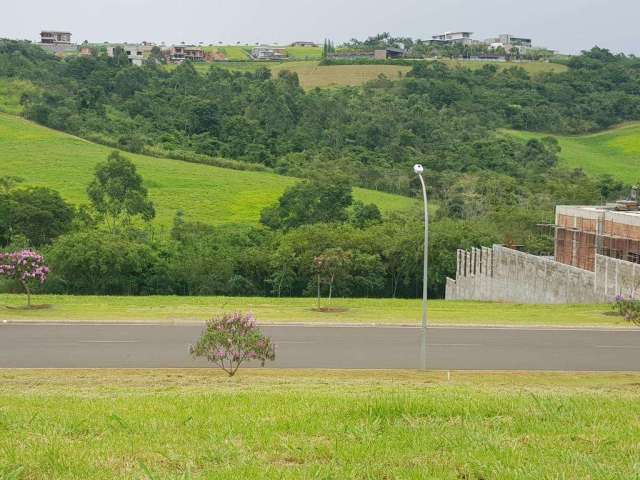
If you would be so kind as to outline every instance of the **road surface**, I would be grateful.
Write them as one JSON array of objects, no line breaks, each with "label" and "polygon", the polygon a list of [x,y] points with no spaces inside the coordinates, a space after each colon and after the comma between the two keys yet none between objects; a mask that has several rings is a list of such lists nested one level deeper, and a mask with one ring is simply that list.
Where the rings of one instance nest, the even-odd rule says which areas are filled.
[{"label": "road surface", "polygon": [[[621,329],[469,328],[431,327],[428,332],[428,367],[432,369],[477,370],[630,371],[640,371],[640,329]],[[202,329],[200,325],[36,324],[0,324],[0,368],[84,368],[143,368],[198,367],[207,365],[205,361],[193,360],[188,353],[188,346],[195,342]],[[408,327],[392,327],[298,326],[263,326],[264,333],[273,337],[277,347],[277,361],[268,366],[288,368],[414,369],[419,367],[420,329]]]}]

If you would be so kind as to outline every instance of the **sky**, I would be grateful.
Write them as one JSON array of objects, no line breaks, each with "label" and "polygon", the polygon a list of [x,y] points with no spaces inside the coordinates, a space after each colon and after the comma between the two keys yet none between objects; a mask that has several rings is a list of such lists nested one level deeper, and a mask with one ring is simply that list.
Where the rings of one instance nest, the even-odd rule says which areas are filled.
[{"label": "sky", "polygon": [[373,0],[270,0],[266,1],[252,0],[32,0],[26,1],[0,0],[0,37],[37,40],[41,29],[71,31],[73,42],[138,42],[145,41],[175,43],[243,43],[286,44],[296,40],[308,40],[320,42],[327,37],[337,43],[354,38],[362,39],[380,32],[389,32],[393,35],[425,39],[444,31],[475,31],[474,38],[483,39],[505,33],[532,38],[535,44],[565,53],[576,53],[596,45],[618,52],[640,55],[640,30],[637,25],[640,14],[640,0],[397,0],[381,2]]}]

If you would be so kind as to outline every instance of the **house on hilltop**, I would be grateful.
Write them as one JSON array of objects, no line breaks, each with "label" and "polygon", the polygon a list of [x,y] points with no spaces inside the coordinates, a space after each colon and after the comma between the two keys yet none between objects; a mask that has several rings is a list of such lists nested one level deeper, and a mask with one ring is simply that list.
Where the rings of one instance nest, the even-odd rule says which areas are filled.
[{"label": "house on hilltop", "polygon": [[198,62],[205,62],[205,54],[203,48],[191,45],[180,45],[178,46],[173,46],[169,49],[168,56],[169,63],[181,64],[185,61]]},{"label": "house on hilltop", "polygon": [[374,51],[374,60],[381,60],[401,58],[405,55],[405,50],[397,48],[388,48],[384,49],[378,49]]},{"label": "house on hilltop", "polygon": [[480,43],[479,41],[472,39],[473,32],[459,31],[461,32],[446,32],[441,34],[433,35],[432,38],[431,43],[448,45],[455,44],[467,45]]},{"label": "house on hilltop", "polygon": [[143,64],[145,56],[144,55],[144,46],[137,44],[124,44],[120,45],[111,45],[107,47],[107,55],[110,57],[114,57],[117,48],[122,48],[127,56],[130,64],[139,66]]},{"label": "house on hilltop", "polygon": [[318,44],[314,43],[316,42],[306,41],[297,41],[295,42],[294,42],[289,46],[294,47],[318,47]]},{"label": "house on hilltop", "polygon": [[287,52],[285,48],[274,47],[270,46],[260,46],[252,49],[251,57],[256,60],[283,60],[288,58]]}]

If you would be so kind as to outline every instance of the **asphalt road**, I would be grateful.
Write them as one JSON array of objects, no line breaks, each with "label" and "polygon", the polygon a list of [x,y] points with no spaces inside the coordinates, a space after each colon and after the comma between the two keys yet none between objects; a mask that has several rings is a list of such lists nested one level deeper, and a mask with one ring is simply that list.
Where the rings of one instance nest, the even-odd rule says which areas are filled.
[{"label": "asphalt road", "polygon": [[[428,367],[432,369],[477,370],[633,371],[640,371],[640,330],[501,328],[456,328],[434,327],[428,330]],[[0,324],[0,368],[101,368],[195,367],[206,366],[206,362],[193,360],[188,353],[188,346],[195,342],[202,329],[199,325],[35,324]],[[263,331],[274,338],[277,346],[277,361],[268,366],[286,368],[313,368],[410,369],[419,367],[420,329],[407,327],[360,327],[264,326]]]}]

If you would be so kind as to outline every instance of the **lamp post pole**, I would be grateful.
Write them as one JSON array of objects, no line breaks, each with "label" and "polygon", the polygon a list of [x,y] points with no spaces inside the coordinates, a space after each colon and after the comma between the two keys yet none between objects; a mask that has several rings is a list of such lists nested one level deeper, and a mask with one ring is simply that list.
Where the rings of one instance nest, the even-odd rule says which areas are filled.
[{"label": "lamp post pole", "polygon": [[428,268],[428,228],[429,224],[428,211],[428,201],[425,182],[422,174],[424,171],[423,165],[417,164],[413,168],[420,180],[422,189],[424,205],[424,240],[423,263],[423,290],[422,313],[421,345],[420,358],[420,365],[423,370],[427,370],[427,290]]}]

